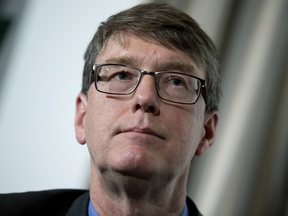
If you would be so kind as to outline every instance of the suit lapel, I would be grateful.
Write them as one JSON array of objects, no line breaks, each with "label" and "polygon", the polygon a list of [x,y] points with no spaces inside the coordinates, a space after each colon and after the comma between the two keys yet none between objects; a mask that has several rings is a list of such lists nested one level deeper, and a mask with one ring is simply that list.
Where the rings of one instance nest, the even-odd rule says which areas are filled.
[{"label": "suit lapel", "polygon": [[88,212],[89,196],[89,191],[86,193],[85,193],[77,198],[73,203],[66,215],[67,216],[88,216]]}]

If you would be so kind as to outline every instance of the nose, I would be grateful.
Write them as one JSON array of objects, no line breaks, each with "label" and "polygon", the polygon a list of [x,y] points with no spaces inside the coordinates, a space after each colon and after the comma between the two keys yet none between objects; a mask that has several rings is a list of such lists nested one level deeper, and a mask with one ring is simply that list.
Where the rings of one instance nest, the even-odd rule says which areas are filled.
[{"label": "nose", "polygon": [[133,111],[141,110],[144,112],[152,113],[154,115],[158,115],[160,110],[160,99],[157,93],[155,83],[155,79],[154,75],[148,74],[143,74],[139,84],[133,95]]}]

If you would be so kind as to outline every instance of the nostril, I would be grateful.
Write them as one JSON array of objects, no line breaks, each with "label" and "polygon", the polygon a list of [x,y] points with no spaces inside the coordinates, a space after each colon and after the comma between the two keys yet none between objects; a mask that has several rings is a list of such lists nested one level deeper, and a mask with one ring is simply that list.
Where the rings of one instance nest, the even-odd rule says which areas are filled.
[{"label": "nostril", "polygon": [[136,105],[136,110],[143,109],[143,111],[147,112],[146,111],[153,113],[154,113],[155,110],[154,106],[148,106],[146,110],[145,107],[143,107],[139,104]]},{"label": "nostril", "polygon": [[148,109],[152,112],[150,113],[154,113],[154,106],[149,106]]},{"label": "nostril", "polygon": [[136,110],[141,109],[141,107],[138,103],[136,106]]}]

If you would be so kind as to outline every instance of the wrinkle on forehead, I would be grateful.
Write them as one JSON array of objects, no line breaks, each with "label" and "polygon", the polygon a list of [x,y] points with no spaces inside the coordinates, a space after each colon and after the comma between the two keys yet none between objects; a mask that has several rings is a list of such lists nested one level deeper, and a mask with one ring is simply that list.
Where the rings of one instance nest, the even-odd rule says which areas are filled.
[{"label": "wrinkle on forehead", "polygon": [[[168,49],[170,49],[159,42],[151,38],[139,36],[130,32],[123,32],[118,35],[120,36],[116,38],[116,39],[121,46],[127,50],[130,44],[131,40],[132,37],[137,38],[139,41],[148,43],[154,47],[156,48],[154,49],[153,49],[148,53],[145,54],[142,58],[138,58],[137,59],[129,53],[128,51],[122,53],[123,57],[125,55],[127,55],[128,59],[129,57],[133,59],[133,61],[130,61],[130,65],[132,62],[137,62],[138,65],[143,65],[150,62],[148,60],[152,58],[157,59],[157,64],[159,64],[160,53],[157,51],[157,47],[155,46],[161,46],[166,48]],[[138,60],[138,61],[141,59],[141,63],[136,61]],[[140,55],[141,52],[137,53]]]},{"label": "wrinkle on forehead", "polygon": [[164,44],[159,42],[152,38],[147,37],[134,34],[128,31],[122,31],[122,32],[114,34],[109,37],[104,44],[102,48],[99,52],[99,54],[104,52],[109,42],[114,40],[118,42],[118,44],[124,48],[126,48],[129,46],[130,40],[129,38],[132,37],[136,37],[146,42],[154,45],[158,45],[166,47],[168,49],[175,51],[179,50],[169,46],[167,46]]},{"label": "wrinkle on forehead", "polygon": [[[179,72],[183,72],[192,75],[200,75],[202,70],[200,69],[189,55],[179,50],[170,49],[157,41],[153,39],[139,36],[129,32],[123,32],[116,37],[115,35],[112,35],[106,42],[98,56],[96,60],[103,59],[97,63],[116,64],[122,64],[124,65],[138,68],[142,70],[146,70],[152,72],[170,71]],[[166,49],[168,53],[177,53],[183,56],[179,58],[174,59],[171,54],[169,58],[163,60],[163,49]],[[131,43],[135,43],[135,40],[140,42],[138,43],[143,45],[138,47],[139,52],[135,51],[131,53],[131,51],[129,47]],[[124,49],[116,55],[109,55],[108,51],[113,53],[115,50],[115,54],[119,48],[119,45]],[[154,62],[153,67],[145,68],[148,65],[153,61]],[[205,80],[206,74],[203,70],[204,74],[199,77]]]},{"label": "wrinkle on forehead", "polygon": [[166,47],[168,49],[175,51],[173,48],[165,46],[165,45],[159,42],[154,39],[147,37],[134,34],[130,32],[122,32],[118,34],[114,36],[114,34],[112,37],[117,40],[119,44],[125,48],[127,48],[129,44],[130,40],[129,38],[134,37],[136,37],[137,38],[153,45],[160,45]]}]

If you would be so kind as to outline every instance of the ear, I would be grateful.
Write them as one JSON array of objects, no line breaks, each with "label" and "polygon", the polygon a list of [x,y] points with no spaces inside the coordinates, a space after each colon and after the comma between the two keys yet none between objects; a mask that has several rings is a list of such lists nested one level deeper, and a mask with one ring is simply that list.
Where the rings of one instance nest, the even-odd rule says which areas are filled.
[{"label": "ear", "polygon": [[76,103],[76,110],[75,123],[75,127],[76,137],[77,141],[81,144],[85,144],[86,142],[85,132],[84,128],[85,118],[87,106],[87,97],[85,94],[81,93],[77,96]]},{"label": "ear", "polygon": [[212,146],[214,142],[216,137],[216,133],[219,117],[218,111],[214,110],[204,114],[204,134],[199,144],[195,153],[196,156],[200,156],[206,153],[211,146]]}]

